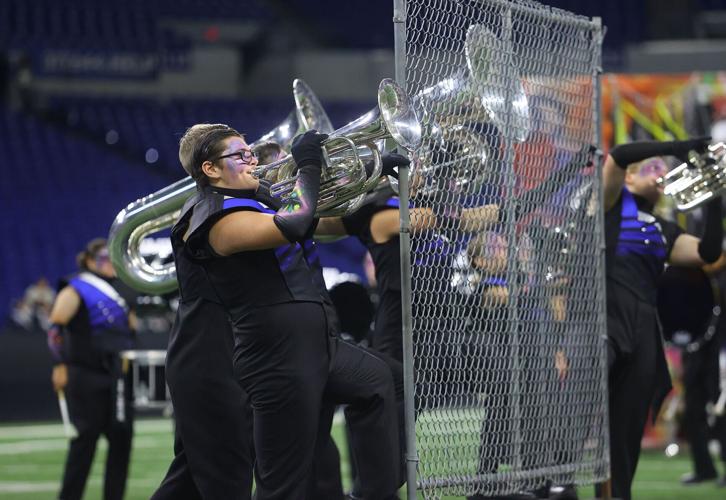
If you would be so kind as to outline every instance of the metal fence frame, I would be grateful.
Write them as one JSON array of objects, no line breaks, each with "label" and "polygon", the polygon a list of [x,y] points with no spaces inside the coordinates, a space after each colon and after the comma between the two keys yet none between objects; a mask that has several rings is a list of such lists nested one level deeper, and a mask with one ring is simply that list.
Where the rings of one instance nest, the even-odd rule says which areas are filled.
[{"label": "metal fence frame", "polygon": [[[416,441],[415,404],[414,399],[415,389],[413,351],[412,288],[410,222],[409,210],[408,167],[400,170],[400,245],[403,316],[403,339],[406,439],[406,478],[409,499],[416,499],[416,488],[434,488],[451,484],[450,480],[440,479],[422,484],[417,478],[419,459]],[[592,102],[594,127],[592,143],[599,146],[600,136],[600,92],[601,54],[603,31],[600,18],[587,19],[563,16],[566,12],[553,9],[534,9],[535,3],[524,0],[480,0],[480,3],[499,6],[511,16],[511,12],[525,12],[539,18],[574,24],[580,28],[591,32],[599,48],[594,56],[593,66],[597,69],[592,76],[595,91]],[[394,46],[396,69],[396,81],[406,89],[407,79],[407,36],[406,27],[408,6],[417,0],[393,0]],[[600,256],[600,296],[602,300],[599,305],[600,347],[600,360],[602,369],[600,391],[607,397],[607,377],[604,369],[607,365],[605,343],[605,247],[604,234],[601,230],[598,237]],[[606,469],[600,473],[609,477],[609,456],[607,426],[607,412],[602,417],[605,439]],[[601,165],[597,165],[594,182],[602,200]],[[601,205],[596,214],[598,228],[603,228],[604,216]],[[511,264],[517,257],[514,251],[508,250],[508,260]],[[511,202],[506,208],[512,217],[515,206]],[[482,475],[479,480],[488,481],[493,479],[493,475]],[[562,469],[572,469],[574,465],[561,465]],[[507,190],[512,194],[513,186],[508,185]],[[512,297],[516,301],[516,290]],[[506,148],[510,155],[512,148]],[[516,310],[516,302],[511,310]]]}]

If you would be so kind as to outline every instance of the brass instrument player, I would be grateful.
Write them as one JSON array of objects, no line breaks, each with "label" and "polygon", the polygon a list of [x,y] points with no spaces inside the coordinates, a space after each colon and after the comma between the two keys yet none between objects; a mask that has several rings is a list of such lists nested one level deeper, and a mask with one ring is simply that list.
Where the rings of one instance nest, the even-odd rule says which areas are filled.
[{"label": "brass instrument player", "polygon": [[701,239],[685,233],[676,225],[653,214],[653,208],[663,192],[657,180],[669,170],[664,161],[656,156],[670,155],[682,158],[692,151],[703,152],[708,144],[708,137],[684,141],[652,142],[637,142],[615,146],[607,157],[603,170],[603,199],[605,214],[609,391],[611,471],[614,496],[626,500],[631,498],[631,486],[640,453],[640,443],[651,403],[657,407],[670,386],[656,315],[655,302],[656,283],[665,263],[698,267],[717,260],[721,253],[722,227],[721,201],[719,197],[705,207],[705,230]]}]

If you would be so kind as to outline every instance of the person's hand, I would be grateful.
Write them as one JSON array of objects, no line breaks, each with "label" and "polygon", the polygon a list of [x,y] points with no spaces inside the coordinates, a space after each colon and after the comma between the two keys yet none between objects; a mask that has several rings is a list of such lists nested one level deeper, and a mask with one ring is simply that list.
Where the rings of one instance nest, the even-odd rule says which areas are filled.
[{"label": "person's hand", "polygon": [[562,381],[566,378],[569,370],[569,363],[568,359],[566,355],[563,350],[558,350],[555,355],[555,367],[558,374],[559,381]]},{"label": "person's hand", "polygon": [[[406,157],[397,153],[387,153],[381,156],[381,176],[391,176],[398,180],[399,177],[397,167],[405,166],[410,164],[410,160]],[[374,162],[371,160],[365,164],[365,168],[368,178],[372,175],[374,168]]]},{"label": "person's hand", "polygon": [[389,153],[382,156],[382,175],[392,176],[397,179],[399,178],[398,171],[398,167],[406,166],[410,164],[410,160],[406,157],[400,154],[396,153]]},{"label": "person's hand", "polygon": [[301,169],[306,166],[317,166],[317,168],[322,168],[323,159],[322,152],[322,142],[329,137],[327,134],[320,134],[315,130],[310,130],[301,135],[296,136],[293,140],[291,151],[294,160],[298,168]]},{"label": "person's hand", "polygon": [[672,155],[680,160],[684,162],[688,161],[688,155],[690,151],[694,151],[699,154],[700,154],[706,151],[711,141],[711,136],[702,136],[686,140],[678,141],[672,141]]},{"label": "person's hand", "polygon": [[52,376],[52,381],[53,387],[56,392],[62,390],[66,387],[68,379],[67,368],[66,364],[58,364],[53,367]]}]

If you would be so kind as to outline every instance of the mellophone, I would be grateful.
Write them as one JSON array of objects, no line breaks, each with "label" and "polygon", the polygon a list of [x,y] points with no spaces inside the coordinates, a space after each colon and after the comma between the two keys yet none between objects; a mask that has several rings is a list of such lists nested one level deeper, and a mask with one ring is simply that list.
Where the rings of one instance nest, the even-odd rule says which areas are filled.
[{"label": "mellophone", "polygon": [[167,409],[170,405],[169,391],[165,379],[165,368],[166,350],[121,350],[122,370],[130,382],[134,409]]}]

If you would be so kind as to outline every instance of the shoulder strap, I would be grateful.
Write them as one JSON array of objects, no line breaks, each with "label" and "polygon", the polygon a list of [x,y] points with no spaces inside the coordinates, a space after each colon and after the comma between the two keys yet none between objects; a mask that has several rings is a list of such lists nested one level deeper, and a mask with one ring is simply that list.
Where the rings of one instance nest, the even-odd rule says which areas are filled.
[{"label": "shoulder strap", "polygon": [[91,273],[87,272],[82,272],[75,278],[91,286],[104,295],[111,299],[127,313],[129,309],[125,299],[119,294],[117,290],[106,281]]}]

